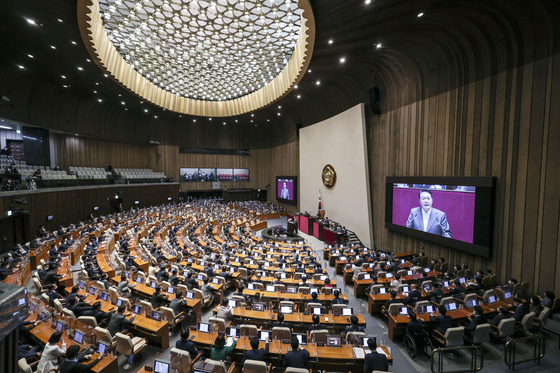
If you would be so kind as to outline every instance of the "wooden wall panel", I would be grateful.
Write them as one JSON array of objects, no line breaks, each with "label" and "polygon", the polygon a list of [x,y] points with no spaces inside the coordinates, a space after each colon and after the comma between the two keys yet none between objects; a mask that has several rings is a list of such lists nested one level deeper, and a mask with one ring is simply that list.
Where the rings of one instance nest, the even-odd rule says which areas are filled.
[{"label": "wooden wall panel", "polygon": [[[451,265],[466,263],[475,270],[489,268],[499,275],[499,282],[503,283],[510,277],[529,282],[533,291],[540,294],[545,290],[558,291],[560,274],[558,270],[560,191],[560,151],[557,145],[560,138],[560,110],[555,100],[560,92],[560,55],[557,54],[449,91],[390,111],[379,116],[368,115],[368,139],[375,243],[380,248],[390,248],[396,252],[417,251],[419,246],[423,246],[427,255],[431,258],[445,256]],[[385,178],[389,176],[496,176],[497,180],[494,227],[494,252],[492,258],[484,258],[389,231],[384,228]]]}]

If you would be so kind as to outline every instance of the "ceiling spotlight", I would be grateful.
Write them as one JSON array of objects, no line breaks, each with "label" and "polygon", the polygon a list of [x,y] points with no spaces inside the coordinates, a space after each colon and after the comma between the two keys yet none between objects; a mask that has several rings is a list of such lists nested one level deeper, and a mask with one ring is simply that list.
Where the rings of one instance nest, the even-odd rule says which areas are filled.
[{"label": "ceiling spotlight", "polygon": [[33,55],[29,54],[28,55],[29,58],[34,58]]},{"label": "ceiling spotlight", "polygon": [[124,100],[123,102],[121,102],[122,105],[126,105],[125,104]]},{"label": "ceiling spotlight", "polygon": [[280,114],[282,113],[277,113],[278,116],[282,115]]},{"label": "ceiling spotlight", "polygon": [[340,59],[340,63],[345,63],[346,59],[344,57]]},{"label": "ceiling spotlight", "polygon": [[209,118],[210,121],[212,121],[212,118]]},{"label": "ceiling spotlight", "polygon": [[376,48],[381,48],[382,44],[378,43],[380,44],[376,44]]},{"label": "ceiling spotlight", "polygon": [[159,117],[157,115],[153,115],[155,116],[153,117],[157,119]]},{"label": "ceiling spotlight", "polygon": [[98,99],[98,102],[102,102],[102,99]]},{"label": "ceiling spotlight", "polygon": [[296,85],[295,84],[294,89],[297,89],[298,87],[298,85]]},{"label": "ceiling spotlight", "polygon": [[63,85],[63,88],[68,88],[68,85]]},{"label": "ceiling spotlight", "polygon": [[367,5],[370,4],[371,0],[365,0],[365,4]]},{"label": "ceiling spotlight", "polygon": [[50,47],[53,49],[56,49],[56,47],[51,45]]},{"label": "ceiling spotlight", "polygon": [[76,45],[78,44],[74,41],[72,41],[70,42],[74,45]]},{"label": "ceiling spotlight", "polygon": [[297,98],[300,99],[301,97],[301,95],[297,95]]},{"label": "ceiling spotlight", "polygon": [[149,111],[146,109],[143,110],[147,113]]},{"label": "ceiling spotlight", "polygon": [[66,79],[66,76],[62,75],[60,76],[64,79]]},{"label": "ceiling spotlight", "polygon": [[29,24],[36,25],[36,22],[34,20],[30,19],[25,18],[27,19],[26,20]]},{"label": "ceiling spotlight", "polygon": [[21,65],[19,65],[18,66],[20,69],[24,69],[25,67]]},{"label": "ceiling spotlight", "polygon": [[281,109],[281,106],[279,104],[278,109]]},{"label": "ceiling spotlight", "polygon": [[308,69],[308,73],[311,73],[313,71],[310,69]]},{"label": "ceiling spotlight", "polygon": [[223,122],[223,125],[226,125],[226,122]]},{"label": "ceiling spotlight", "polygon": [[316,81],[316,84],[319,85],[322,83],[320,81]]},{"label": "ceiling spotlight", "polygon": [[82,71],[84,69],[82,67],[78,67],[77,66],[78,70]]},{"label": "ceiling spotlight", "polygon": [[423,16],[425,14],[422,12],[418,14],[417,17],[419,18]]},{"label": "ceiling spotlight", "polygon": [[254,114],[252,112],[251,117],[254,117]]},{"label": "ceiling spotlight", "polygon": [[62,23],[64,21],[61,19],[57,19],[59,20],[57,21]]},{"label": "ceiling spotlight", "polygon": [[330,44],[334,43],[333,42],[333,40],[331,39],[327,42]]}]

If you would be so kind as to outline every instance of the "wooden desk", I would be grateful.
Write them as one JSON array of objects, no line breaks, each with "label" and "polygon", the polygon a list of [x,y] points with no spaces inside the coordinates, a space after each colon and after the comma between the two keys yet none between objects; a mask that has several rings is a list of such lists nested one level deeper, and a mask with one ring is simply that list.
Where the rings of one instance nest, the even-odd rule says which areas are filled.
[{"label": "wooden desk", "polygon": [[[405,315],[404,316],[398,315],[388,315],[388,333],[389,337],[393,342],[395,337],[405,334],[406,325],[410,320],[409,316]],[[452,317],[454,323],[463,321],[467,320],[467,316],[472,312],[468,309],[462,308],[457,310],[452,311],[448,311],[447,314]],[[430,314],[417,314],[417,318],[423,320],[425,328],[427,326],[429,327],[434,325],[434,323],[430,321]]]},{"label": "wooden desk", "polygon": [[[303,305],[313,297],[310,294],[296,293],[268,292],[264,291],[244,289],[243,293],[252,297],[257,293],[261,294],[261,299],[266,298],[270,299],[274,302],[278,302],[282,300],[292,301],[299,305]],[[329,302],[334,299],[334,295],[319,294],[317,300],[323,303]],[[340,298],[348,302],[348,297],[344,294],[340,294]]]},{"label": "wooden desk", "polygon": [[[112,357],[108,355],[98,362],[91,370],[95,372],[112,373],[119,373],[118,360],[116,355]],[[46,344],[51,336],[56,330],[51,327],[48,322],[46,323],[40,323],[30,331],[31,336],[44,344]],[[62,338],[68,347],[72,345],[78,345],[69,338],[67,333],[65,332]],[[37,319],[37,313],[33,312],[26,320],[31,321]],[[90,362],[100,356],[95,352],[90,360],[85,363]],[[87,337],[89,334],[86,328],[80,329]],[[89,343],[81,346],[82,347],[89,347]]]},{"label": "wooden desk", "polygon": [[400,253],[394,254],[394,257],[398,259],[411,259],[414,255],[414,253],[410,252],[406,252],[404,253]]},{"label": "wooden desk", "polygon": [[[324,370],[342,372],[359,372],[363,371],[364,360],[355,357],[351,346],[332,347],[318,346],[310,343],[305,346],[300,346],[310,352],[310,359],[307,365],[308,369],[319,370]],[[281,367],[283,362],[283,357],[288,351],[289,344],[284,344],[279,341],[271,341],[269,344],[269,354],[265,359],[269,359],[274,366]],[[213,345],[217,334],[207,333],[200,333],[197,331],[191,331],[191,335],[194,336],[193,341],[199,349],[204,349],[209,350]],[[234,361],[240,362],[246,350],[251,350],[249,338],[244,337],[238,339],[236,346],[232,354]],[[389,364],[392,364],[393,359],[386,346],[378,346],[386,353]],[[265,348],[265,342],[261,341],[258,348]]]}]

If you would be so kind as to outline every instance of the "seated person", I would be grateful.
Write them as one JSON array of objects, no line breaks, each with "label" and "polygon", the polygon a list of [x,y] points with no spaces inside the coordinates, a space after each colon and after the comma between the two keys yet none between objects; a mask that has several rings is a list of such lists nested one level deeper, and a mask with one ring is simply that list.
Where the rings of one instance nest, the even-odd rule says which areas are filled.
[{"label": "seated person", "polygon": [[391,290],[390,293],[390,299],[386,301],[385,305],[385,309],[388,310],[390,305],[394,303],[403,303],[403,301],[402,300],[398,300],[396,299],[397,293],[395,290]]},{"label": "seated person", "polygon": [[339,290],[335,290],[333,293],[334,297],[331,301],[331,306],[337,304],[345,304],[346,302],[342,299],[340,297],[340,292]]},{"label": "seated person", "polygon": [[315,330],[322,330],[327,329],[326,326],[320,323],[320,317],[317,315],[313,315],[312,318],[312,324],[308,329],[309,332]]},{"label": "seated person", "polygon": [[512,317],[517,320],[515,321],[521,322],[526,314],[530,313],[531,311],[530,307],[528,303],[524,303],[520,298],[516,297],[513,300],[515,307],[515,311],[510,311],[511,314],[512,312]]},{"label": "seated person", "polygon": [[211,350],[211,359],[221,361],[227,361],[231,363],[232,359],[230,354],[234,349],[238,340],[235,338],[231,346],[225,347],[226,341],[223,335],[218,335],[214,343],[214,346]]},{"label": "seated person", "polygon": [[415,307],[416,303],[421,300],[422,296],[422,293],[418,290],[418,286],[416,284],[412,284],[411,286],[411,290],[406,299],[406,304],[412,307]]},{"label": "seated person", "polygon": [[370,353],[366,354],[364,360],[364,373],[371,373],[374,371],[379,371],[388,372],[388,364],[387,357],[383,354],[377,352],[377,348],[376,344],[375,339],[371,338],[367,341]]},{"label": "seated person", "polygon": [[[63,356],[66,352],[66,344],[62,338],[62,332],[56,331],[50,337],[42,353],[41,358],[37,366],[37,372],[46,372],[50,370],[58,367],[59,357]],[[58,346],[58,343],[62,341],[61,347]]]},{"label": "seated person", "polygon": [[224,319],[226,323],[226,324],[233,319],[234,315],[234,310],[229,305],[229,300],[225,298],[224,298],[221,305],[219,306],[218,306],[217,310],[216,317]]},{"label": "seated person", "polygon": [[507,319],[512,317],[507,308],[503,306],[502,306],[498,308],[499,314],[492,319],[488,321],[491,325],[498,326],[502,320]]},{"label": "seated person", "polygon": [[291,329],[291,327],[289,323],[284,321],[284,314],[280,312],[279,312],[277,317],[278,321],[277,322],[273,322],[272,326],[275,327],[286,327]]},{"label": "seated person", "polygon": [[168,296],[161,293],[161,286],[156,286],[155,291],[152,296],[151,301],[151,303],[154,309],[159,307],[167,301]]},{"label": "seated person", "polygon": [[190,354],[191,358],[191,359],[195,359],[198,354],[200,353],[196,348],[195,343],[191,341],[189,341],[190,333],[190,332],[189,328],[187,328],[182,330],[180,339],[176,341],[176,348],[186,351]]},{"label": "seated person", "polygon": [[552,308],[555,298],[556,298],[554,293],[551,291],[546,290],[544,294],[546,296],[541,300],[541,304],[543,307]]},{"label": "seated person", "polygon": [[116,312],[115,310],[112,311],[108,313],[102,311],[101,308],[101,302],[95,302],[92,307],[94,307],[90,310],[87,310],[83,312],[83,316],[90,316],[95,317],[97,324],[100,324],[111,317],[112,314]]},{"label": "seated person", "polygon": [[440,315],[436,316],[434,312],[430,316],[430,321],[434,322],[436,325],[436,327],[434,331],[441,333],[441,335],[445,335],[446,330],[451,327],[452,327],[452,317],[447,315],[446,314],[447,311],[445,307],[441,305],[437,307],[440,314]]},{"label": "seated person", "polygon": [[432,285],[433,290],[430,293],[430,301],[439,304],[444,295],[444,292],[439,283],[435,282]]},{"label": "seated person", "polygon": [[407,324],[406,328],[406,332],[413,334],[421,334],[425,331],[423,321],[419,319],[417,319],[417,315],[415,311],[410,309],[409,314],[410,320]]},{"label": "seated person", "polygon": [[250,343],[252,350],[246,351],[241,363],[244,364],[246,360],[264,361],[265,356],[269,353],[269,345],[268,340],[265,344],[265,347],[259,349],[259,342],[258,338],[252,338]]},{"label": "seated person", "polygon": [[302,348],[301,350],[299,347],[299,342],[297,338],[293,337],[291,341],[291,350],[285,355],[283,363],[283,368],[285,369],[290,368],[294,368],[307,369],[307,364],[310,355],[308,351]]},{"label": "seated person", "polygon": [[345,329],[343,334],[346,335],[346,333],[351,332],[365,332],[365,328],[362,326],[358,325],[358,321],[359,322],[357,315],[353,315],[350,317],[351,325],[347,326]]},{"label": "seated person", "polygon": [[464,329],[464,339],[469,340],[472,336],[472,334],[475,330],[477,326],[483,324],[487,323],[487,319],[483,315],[483,308],[479,306],[475,306],[473,309],[474,316],[470,315],[467,317],[469,321],[468,325]]},{"label": "seated person", "polygon": [[[102,355],[88,364],[82,364],[77,358],[80,351],[80,345],[73,345],[67,348],[66,357],[62,362],[60,366],[60,373],[74,373],[85,372],[89,370],[99,362],[104,356]],[[87,355],[80,361],[86,361],[90,359],[93,355]]]}]

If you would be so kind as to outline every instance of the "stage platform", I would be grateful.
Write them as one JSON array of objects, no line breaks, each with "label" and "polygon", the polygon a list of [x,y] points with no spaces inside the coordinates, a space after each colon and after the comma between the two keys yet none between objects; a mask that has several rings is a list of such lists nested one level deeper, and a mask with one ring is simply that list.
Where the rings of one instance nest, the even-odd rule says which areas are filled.
[{"label": "stage platform", "polygon": [[261,235],[263,240],[273,240],[273,241],[289,243],[291,242],[296,243],[304,243],[305,239],[296,234],[288,234],[286,227],[280,226],[270,227],[262,230]]}]

